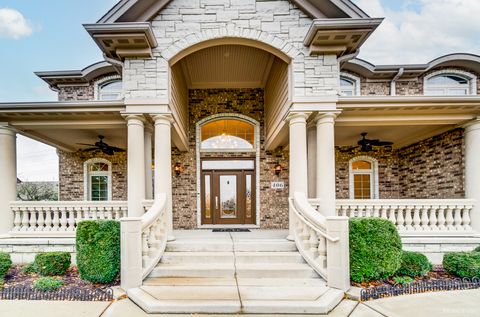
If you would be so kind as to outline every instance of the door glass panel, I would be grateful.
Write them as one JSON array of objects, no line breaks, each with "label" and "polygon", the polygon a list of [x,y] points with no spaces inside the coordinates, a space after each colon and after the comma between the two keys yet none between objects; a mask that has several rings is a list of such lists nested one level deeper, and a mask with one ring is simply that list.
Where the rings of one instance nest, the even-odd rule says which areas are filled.
[{"label": "door glass panel", "polygon": [[204,182],[205,186],[205,190],[204,194],[205,194],[204,200],[205,204],[205,218],[210,219],[211,217],[211,198],[210,179],[210,175],[205,175],[205,179]]},{"label": "door glass panel", "polygon": [[108,200],[108,176],[92,176],[91,179],[91,200],[96,201],[104,201]]},{"label": "door glass panel", "polygon": [[245,192],[246,198],[246,216],[247,218],[251,218],[252,216],[252,176],[250,175],[246,175],[246,194]]},{"label": "door glass panel", "polygon": [[233,218],[237,218],[237,179],[236,175],[220,175],[220,217],[224,219]]}]

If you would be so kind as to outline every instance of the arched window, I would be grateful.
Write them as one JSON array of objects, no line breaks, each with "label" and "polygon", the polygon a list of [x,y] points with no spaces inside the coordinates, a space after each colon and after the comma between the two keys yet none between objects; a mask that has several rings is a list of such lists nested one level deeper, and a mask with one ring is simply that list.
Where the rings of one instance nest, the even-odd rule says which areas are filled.
[{"label": "arched window", "polygon": [[350,189],[350,199],[378,199],[378,165],[376,160],[369,157],[363,156],[352,159],[349,164],[349,169],[350,173],[349,177]]},{"label": "arched window", "polygon": [[223,118],[217,120],[208,122],[201,126],[200,133],[200,149],[203,150],[221,151],[238,150],[255,150],[255,126],[248,122],[239,119],[229,118]]},{"label": "arched window", "polygon": [[360,95],[360,79],[357,77],[353,75],[343,73],[340,77],[340,95],[343,96],[356,96]]},{"label": "arched window", "polygon": [[424,93],[426,95],[436,95],[440,96],[453,95],[467,95],[476,94],[476,82],[475,77],[465,72],[458,71],[452,72],[435,73],[425,78],[424,86],[425,84]]},{"label": "arched window", "polygon": [[98,85],[98,100],[117,100],[122,98],[122,95],[123,87],[121,79],[115,79],[113,80],[109,80]]},{"label": "arched window", "polygon": [[89,160],[84,163],[84,186],[85,200],[94,201],[107,201],[112,199],[112,184],[111,186],[112,178],[111,163],[107,160],[98,158],[94,158]]}]

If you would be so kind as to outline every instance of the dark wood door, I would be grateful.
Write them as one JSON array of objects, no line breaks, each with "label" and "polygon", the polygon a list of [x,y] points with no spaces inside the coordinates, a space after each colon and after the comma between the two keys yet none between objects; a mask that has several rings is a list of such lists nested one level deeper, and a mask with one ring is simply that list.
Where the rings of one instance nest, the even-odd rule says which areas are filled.
[{"label": "dark wood door", "polygon": [[202,172],[202,224],[224,224],[228,225],[237,224],[255,224],[255,217],[256,213],[255,202],[255,176],[254,171],[243,171],[239,170],[225,171],[227,170],[217,171],[214,170]]}]

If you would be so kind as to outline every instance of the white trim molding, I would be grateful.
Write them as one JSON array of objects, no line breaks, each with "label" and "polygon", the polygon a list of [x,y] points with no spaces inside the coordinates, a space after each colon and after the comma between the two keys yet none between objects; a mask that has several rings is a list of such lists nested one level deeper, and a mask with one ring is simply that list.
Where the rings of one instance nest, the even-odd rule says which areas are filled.
[{"label": "white trim molding", "polygon": [[[349,161],[349,195],[350,199],[354,199],[355,195],[354,190],[354,174],[367,174],[371,176],[370,183],[370,199],[379,199],[379,177],[378,164],[378,160],[370,156],[357,156],[353,158]],[[353,162],[365,161],[370,163],[372,167],[368,170],[362,170],[354,171],[352,167]]]},{"label": "white trim molding", "polygon": [[441,70],[435,71],[425,76],[423,82],[423,95],[427,95],[426,91],[428,90],[428,86],[427,84],[429,80],[437,76],[444,75],[449,75],[449,74],[458,76],[467,79],[469,83],[468,86],[468,91],[467,95],[477,95],[477,77],[473,74],[466,71],[464,71],[456,69],[443,69]]},{"label": "white trim molding", "polygon": [[84,182],[84,201],[91,201],[90,192],[91,188],[90,183],[90,178],[91,174],[88,169],[89,165],[97,163],[103,163],[108,165],[108,172],[93,172],[100,176],[107,176],[108,178],[107,184],[108,188],[108,201],[112,201],[112,164],[109,160],[102,158],[92,158],[84,162],[84,176],[83,174]]},{"label": "white trim molding", "polygon": [[[360,96],[361,94],[361,78],[357,76],[350,73],[342,72],[340,74],[340,79],[341,81],[342,77],[346,79],[347,81],[351,81],[353,84],[354,85],[353,96]],[[342,96],[342,89],[341,84],[339,90],[338,95],[341,96]]]}]

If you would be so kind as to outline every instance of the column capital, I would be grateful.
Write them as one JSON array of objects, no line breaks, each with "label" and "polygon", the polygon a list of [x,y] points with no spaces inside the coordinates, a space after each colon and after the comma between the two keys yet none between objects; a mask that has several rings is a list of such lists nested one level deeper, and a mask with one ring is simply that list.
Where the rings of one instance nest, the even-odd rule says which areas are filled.
[{"label": "column capital", "polygon": [[143,114],[122,114],[122,117],[127,121],[127,125],[141,125],[143,126],[147,121]]},{"label": "column capital", "polygon": [[480,117],[478,117],[462,125],[461,127],[464,128],[466,133],[476,130],[480,129]]},{"label": "column capital", "polygon": [[174,121],[174,119],[172,115],[168,113],[163,113],[165,114],[151,114],[152,120],[153,120],[155,125],[157,125],[162,124],[171,126],[171,125]]},{"label": "column capital", "polygon": [[325,123],[334,123],[336,118],[340,113],[341,112],[320,112],[315,116],[314,121],[315,121],[317,125]]},{"label": "column capital", "polygon": [[306,123],[306,121],[311,114],[311,112],[290,112],[287,116],[286,120],[288,121],[290,125],[297,123]]}]

